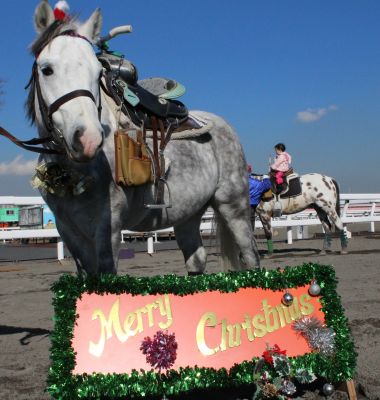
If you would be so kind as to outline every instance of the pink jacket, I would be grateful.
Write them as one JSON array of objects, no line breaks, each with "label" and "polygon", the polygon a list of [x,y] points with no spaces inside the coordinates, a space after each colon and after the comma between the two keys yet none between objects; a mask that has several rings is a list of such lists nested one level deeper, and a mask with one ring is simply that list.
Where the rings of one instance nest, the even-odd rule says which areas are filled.
[{"label": "pink jacket", "polygon": [[290,167],[289,165],[291,162],[291,156],[286,152],[284,152],[276,156],[276,158],[274,162],[271,166],[272,169],[275,170],[279,171],[284,172],[288,171]]}]

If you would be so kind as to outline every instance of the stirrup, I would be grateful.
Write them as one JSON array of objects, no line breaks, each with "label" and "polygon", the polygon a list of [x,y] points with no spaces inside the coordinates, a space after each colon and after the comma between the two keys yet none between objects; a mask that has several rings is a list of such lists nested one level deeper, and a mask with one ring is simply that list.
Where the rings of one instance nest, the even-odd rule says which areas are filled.
[{"label": "stirrup", "polygon": [[[170,189],[168,185],[166,180],[162,178],[160,178],[155,191],[156,192],[155,199],[157,202],[153,204],[144,204],[144,207],[148,209],[163,209],[172,208],[172,202]],[[159,188],[158,187],[160,184],[165,186],[161,186],[164,188],[166,187],[168,192],[169,200],[169,204],[161,203],[162,199],[158,192]]]}]

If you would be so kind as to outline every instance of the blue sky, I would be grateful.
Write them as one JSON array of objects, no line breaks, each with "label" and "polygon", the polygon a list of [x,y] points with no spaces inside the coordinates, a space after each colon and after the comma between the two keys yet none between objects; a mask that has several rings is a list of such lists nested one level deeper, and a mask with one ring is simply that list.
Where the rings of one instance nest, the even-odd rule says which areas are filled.
[{"label": "blue sky", "polygon": [[[298,173],[319,172],[332,176],[339,182],[342,192],[365,193],[380,192],[379,161],[380,143],[380,0],[320,0],[316,1],[294,0],[191,0],[180,2],[172,0],[141,0],[137,1],[95,0],[71,0],[71,11],[86,19],[96,7],[101,7],[104,17],[103,34],[116,25],[131,24],[135,30],[132,34],[114,39],[111,43],[113,49],[120,51],[138,67],[140,77],[163,76],[177,79],[185,85],[187,90],[183,100],[190,109],[206,110],[221,115],[235,127],[243,145],[247,159],[258,173],[267,171],[269,158],[276,142],[284,142],[293,158],[293,166]],[[0,124],[17,136],[25,139],[33,137],[36,133],[25,118],[24,103],[26,96],[24,89],[29,77],[33,60],[27,49],[35,36],[32,17],[37,1],[31,0],[2,2],[0,78],[4,79]],[[0,137],[0,195],[39,195],[28,185],[36,157]]]}]

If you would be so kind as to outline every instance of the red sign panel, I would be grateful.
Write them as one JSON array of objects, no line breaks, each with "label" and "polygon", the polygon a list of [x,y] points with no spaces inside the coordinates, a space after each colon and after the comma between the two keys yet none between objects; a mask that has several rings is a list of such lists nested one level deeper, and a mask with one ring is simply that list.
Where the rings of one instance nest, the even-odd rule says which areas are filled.
[{"label": "red sign panel", "polygon": [[282,302],[283,291],[274,291],[257,288],[244,288],[232,293],[224,293],[212,291],[183,296],[170,294],[138,296],[125,293],[119,295],[111,294],[98,295],[85,293],[77,302],[77,317],[72,345],[73,349],[76,353],[76,364],[73,374],[92,373],[129,373],[134,369],[151,369],[140,349],[141,341],[148,336],[153,337],[156,332],[162,330],[174,334],[178,344],[177,357],[173,369],[181,367],[194,367],[231,368],[235,363],[261,356],[267,345],[277,344],[281,349],[287,349],[287,356],[299,356],[311,351],[305,339],[297,334],[291,326],[294,321],[304,316],[315,317],[324,322],[324,315],[320,308],[319,298],[309,296],[307,286],[289,290],[294,299],[292,305],[286,307]]}]

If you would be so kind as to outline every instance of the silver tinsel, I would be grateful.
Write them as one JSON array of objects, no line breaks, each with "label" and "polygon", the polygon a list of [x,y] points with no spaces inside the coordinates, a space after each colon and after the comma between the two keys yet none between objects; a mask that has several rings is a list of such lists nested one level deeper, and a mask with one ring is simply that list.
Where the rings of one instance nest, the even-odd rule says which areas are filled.
[{"label": "silver tinsel", "polygon": [[294,330],[300,334],[307,340],[310,347],[314,350],[319,352],[324,355],[332,355],[335,351],[335,332],[330,328],[323,326],[321,322],[317,319],[313,317],[303,317],[303,318],[294,322],[292,326]]},{"label": "silver tinsel", "polygon": [[304,317],[295,321],[294,322],[292,326],[294,330],[303,335],[307,335],[309,331],[312,331],[316,329],[324,327],[320,320],[314,317]]},{"label": "silver tinsel", "polygon": [[328,356],[333,354],[335,350],[335,332],[331,328],[323,327],[312,331],[307,335],[307,339],[309,344],[311,348],[318,351],[322,354]]}]

